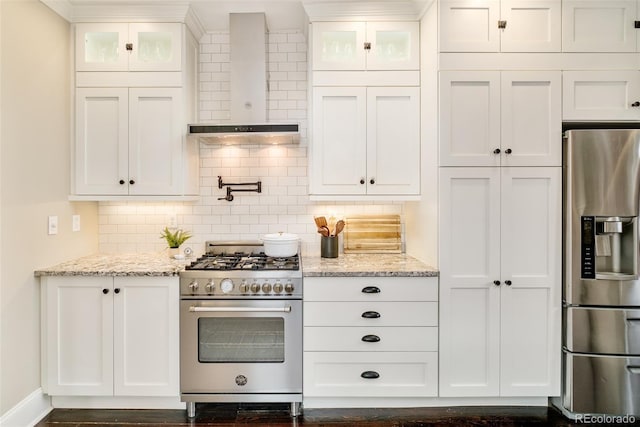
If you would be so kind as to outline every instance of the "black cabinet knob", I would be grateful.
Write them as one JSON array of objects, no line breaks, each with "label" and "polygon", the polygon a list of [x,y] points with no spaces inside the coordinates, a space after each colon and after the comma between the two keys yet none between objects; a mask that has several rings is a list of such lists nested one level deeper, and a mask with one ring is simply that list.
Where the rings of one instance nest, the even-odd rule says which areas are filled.
[{"label": "black cabinet knob", "polygon": [[375,311],[365,311],[367,312],[362,313],[361,317],[364,318],[370,319],[379,318],[381,317],[380,313]]},{"label": "black cabinet knob", "polygon": [[494,280],[493,283],[494,285],[499,286],[500,286],[500,283],[502,283],[498,280]]},{"label": "black cabinet knob", "polygon": [[362,289],[362,293],[372,294],[381,292],[380,288],[379,288],[375,286],[368,286]]},{"label": "black cabinet knob", "polygon": [[509,148],[505,150],[506,155],[507,154],[511,154],[512,153],[512,149]]},{"label": "black cabinet knob", "polygon": [[367,379],[376,379],[380,377],[379,373],[378,373],[374,371],[364,371],[366,372],[362,372],[361,377]]},{"label": "black cabinet knob", "polygon": [[638,101],[634,102],[631,105],[631,107],[640,107],[640,102]]},{"label": "black cabinet knob", "polygon": [[512,285],[512,281],[511,280],[507,280],[503,283],[505,283],[505,285],[510,286]]},{"label": "black cabinet knob", "polygon": [[371,178],[369,182],[371,185],[375,184],[375,179]]},{"label": "black cabinet knob", "polygon": [[120,185],[124,185],[126,181],[121,179],[119,182]]},{"label": "black cabinet knob", "polygon": [[105,294],[105,295],[109,293],[109,290],[105,288],[105,289],[102,290],[103,294]]},{"label": "black cabinet knob", "polygon": [[361,180],[359,181],[361,185],[364,185],[365,184],[365,180],[362,178],[363,179],[359,179]]},{"label": "black cabinet knob", "polygon": [[129,182],[130,186],[131,185],[135,184],[135,182],[132,178]]},{"label": "black cabinet knob", "polygon": [[373,342],[378,342],[381,340],[379,336],[375,335],[364,335],[361,340],[364,342],[375,343]]},{"label": "black cabinet knob", "polygon": [[501,150],[498,148],[497,148],[493,150],[493,153],[496,154],[500,154]]},{"label": "black cabinet knob", "polygon": [[115,288],[114,291],[114,293],[119,294],[120,292],[120,288]]}]

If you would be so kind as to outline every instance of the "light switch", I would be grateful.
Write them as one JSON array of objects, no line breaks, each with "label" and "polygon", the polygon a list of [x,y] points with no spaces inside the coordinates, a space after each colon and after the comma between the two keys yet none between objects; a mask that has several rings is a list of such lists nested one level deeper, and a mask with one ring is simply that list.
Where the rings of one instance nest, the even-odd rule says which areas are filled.
[{"label": "light switch", "polygon": [[73,215],[72,218],[72,231],[76,232],[79,231],[80,231],[80,215]]},{"label": "light switch", "polygon": [[58,234],[58,217],[56,216],[48,216],[48,233],[49,235],[53,235]]}]

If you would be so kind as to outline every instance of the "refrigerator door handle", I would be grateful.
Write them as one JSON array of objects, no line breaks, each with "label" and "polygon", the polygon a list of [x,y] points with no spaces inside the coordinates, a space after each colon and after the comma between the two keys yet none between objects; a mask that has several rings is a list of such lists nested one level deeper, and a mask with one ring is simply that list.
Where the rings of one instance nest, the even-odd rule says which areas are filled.
[{"label": "refrigerator door handle", "polygon": [[630,373],[636,375],[640,375],[640,366],[628,365],[627,364],[626,368]]}]

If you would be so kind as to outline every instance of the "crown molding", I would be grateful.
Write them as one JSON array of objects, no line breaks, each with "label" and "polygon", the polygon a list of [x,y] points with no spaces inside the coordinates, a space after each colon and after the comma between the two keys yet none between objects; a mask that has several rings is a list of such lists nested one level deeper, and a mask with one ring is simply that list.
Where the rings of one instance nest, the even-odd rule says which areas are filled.
[{"label": "crown molding", "polygon": [[311,22],[315,21],[340,20],[365,20],[369,21],[382,20],[418,20],[426,9],[424,6],[425,2],[430,2],[433,0],[399,0],[395,1],[381,0],[362,1],[352,0],[302,0],[303,6]]},{"label": "crown molding", "polygon": [[135,4],[124,1],[103,0],[90,3],[81,1],[65,0],[39,0],[44,4],[71,23],[86,22],[182,22],[186,24],[198,41],[204,34],[205,30],[203,25],[191,8],[189,1],[159,1],[154,3],[148,2]]},{"label": "crown molding", "polygon": [[115,4],[107,2],[92,4],[78,4],[73,6],[72,22],[162,22],[184,22],[189,9],[189,3],[163,4],[156,5],[146,4]]}]

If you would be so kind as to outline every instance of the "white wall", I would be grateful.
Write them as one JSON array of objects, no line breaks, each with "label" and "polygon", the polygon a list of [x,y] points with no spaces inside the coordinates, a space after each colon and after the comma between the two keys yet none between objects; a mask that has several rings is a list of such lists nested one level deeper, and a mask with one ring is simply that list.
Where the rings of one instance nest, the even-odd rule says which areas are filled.
[{"label": "white wall", "polygon": [[[187,243],[198,253],[202,253],[205,240],[219,240],[258,239],[262,234],[281,231],[296,233],[302,237],[304,254],[320,254],[320,238],[313,220],[313,215],[334,215],[339,218],[351,214],[403,214],[404,203],[323,203],[311,202],[308,195],[307,118],[308,92],[307,69],[307,39],[301,30],[280,30],[270,32],[268,39],[270,84],[267,96],[267,119],[274,122],[297,121],[301,125],[302,145],[295,146],[201,146],[201,165],[200,169],[201,199],[195,203],[99,203],[100,250],[104,252],[137,252],[162,250],[166,245],[159,237],[161,229],[168,224],[167,216],[175,212],[180,227],[193,232],[195,237]],[[206,33],[200,41],[200,120],[222,122],[229,120],[229,42],[228,31]],[[225,181],[240,182],[262,181],[262,193],[237,193],[233,202],[217,200],[225,192],[217,187],[217,175],[222,175]]]},{"label": "white wall", "polygon": [[[40,387],[40,316],[39,281],[32,276],[34,270],[97,251],[97,205],[93,203],[68,203],[70,160],[71,75],[69,40],[69,24],[37,0],[1,0],[0,5],[0,86],[1,96],[0,119],[0,291],[0,417]],[[59,219],[59,235],[47,236],[47,215],[57,215]],[[71,232],[71,216],[81,214],[82,231]]]}]

